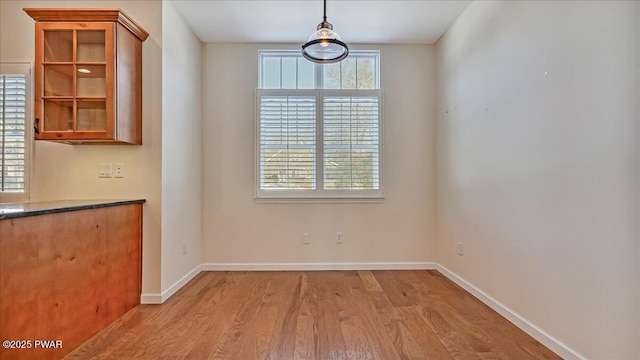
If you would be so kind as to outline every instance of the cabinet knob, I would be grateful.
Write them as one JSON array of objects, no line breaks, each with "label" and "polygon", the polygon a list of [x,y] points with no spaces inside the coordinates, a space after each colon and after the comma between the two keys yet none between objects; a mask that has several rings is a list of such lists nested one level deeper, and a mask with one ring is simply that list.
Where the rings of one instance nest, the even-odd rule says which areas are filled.
[{"label": "cabinet knob", "polygon": [[34,123],[34,130],[35,134],[40,134],[39,127],[38,129],[39,120],[40,120],[39,118],[35,118]]}]

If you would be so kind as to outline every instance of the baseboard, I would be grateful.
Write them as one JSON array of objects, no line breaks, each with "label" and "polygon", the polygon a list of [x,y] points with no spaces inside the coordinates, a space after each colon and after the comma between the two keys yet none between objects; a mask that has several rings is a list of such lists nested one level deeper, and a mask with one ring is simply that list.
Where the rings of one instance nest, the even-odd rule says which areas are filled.
[{"label": "baseboard", "polygon": [[173,284],[167,289],[161,293],[143,293],[141,296],[141,304],[162,304],[167,300],[181,288],[185,285],[202,271],[202,265],[198,265],[184,276]]},{"label": "baseboard", "polygon": [[147,304],[162,304],[163,302],[161,293],[142,293],[141,296],[140,303],[144,305]]},{"label": "baseboard", "polygon": [[316,271],[339,270],[431,270],[436,269],[436,263],[432,262],[376,262],[372,263],[206,263],[202,264],[202,271]]},{"label": "baseboard", "polygon": [[544,331],[508,307],[486,293],[455,273],[440,264],[436,264],[436,270],[467,291],[475,297],[494,310],[518,327],[563,358],[566,359],[576,359],[585,360],[586,358]]}]

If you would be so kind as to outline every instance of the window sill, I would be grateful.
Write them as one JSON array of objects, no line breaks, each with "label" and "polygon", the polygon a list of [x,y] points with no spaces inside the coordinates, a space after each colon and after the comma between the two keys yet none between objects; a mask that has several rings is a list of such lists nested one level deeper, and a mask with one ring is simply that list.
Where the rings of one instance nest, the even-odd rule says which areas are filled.
[{"label": "window sill", "polygon": [[365,203],[383,203],[384,199],[384,196],[378,197],[285,197],[279,196],[281,197],[255,197],[255,202],[261,204],[283,204],[290,203],[294,204],[315,203],[327,203],[331,204],[340,203],[356,203],[360,204]]}]

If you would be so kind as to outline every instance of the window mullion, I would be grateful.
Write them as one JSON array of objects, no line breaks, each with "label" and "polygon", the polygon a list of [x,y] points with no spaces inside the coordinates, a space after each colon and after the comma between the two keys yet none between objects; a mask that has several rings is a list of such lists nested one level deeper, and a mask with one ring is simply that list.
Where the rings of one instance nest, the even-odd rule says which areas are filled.
[{"label": "window mullion", "polygon": [[349,153],[350,183],[350,187],[353,188],[353,133],[353,116],[352,118],[353,110],[353,98],[349,96]]},{"label": "window mullion", "polygon": [[316,96],[316,190],[319,195],[325,192],[324,182],[324,123],[323,100],[322,90],[318,90]]},{"label": "window mullion", "polygon": [[324,87],[323,64],[314,64],[315,75],[315,79],[314,83],[315,89],[323,89]]}]

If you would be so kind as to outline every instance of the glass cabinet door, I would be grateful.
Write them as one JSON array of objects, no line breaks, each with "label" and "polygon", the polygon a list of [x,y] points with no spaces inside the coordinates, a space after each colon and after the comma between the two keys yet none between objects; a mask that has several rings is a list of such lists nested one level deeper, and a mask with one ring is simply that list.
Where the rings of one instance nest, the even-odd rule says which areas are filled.
[{"label": "glass cabinet door", "polygon": [[108,98],[108,77],[113,75],[108,66],[113,66],[113,60],[107,61],[108,48],[112,43],[112,24],[94,24],[79,25],[70,23],[67,30],[62,23],[43,28],[42,81],[42,130],[46,132],[97,132],[104,133],[108,132],[107,109],[112,100]]}]

